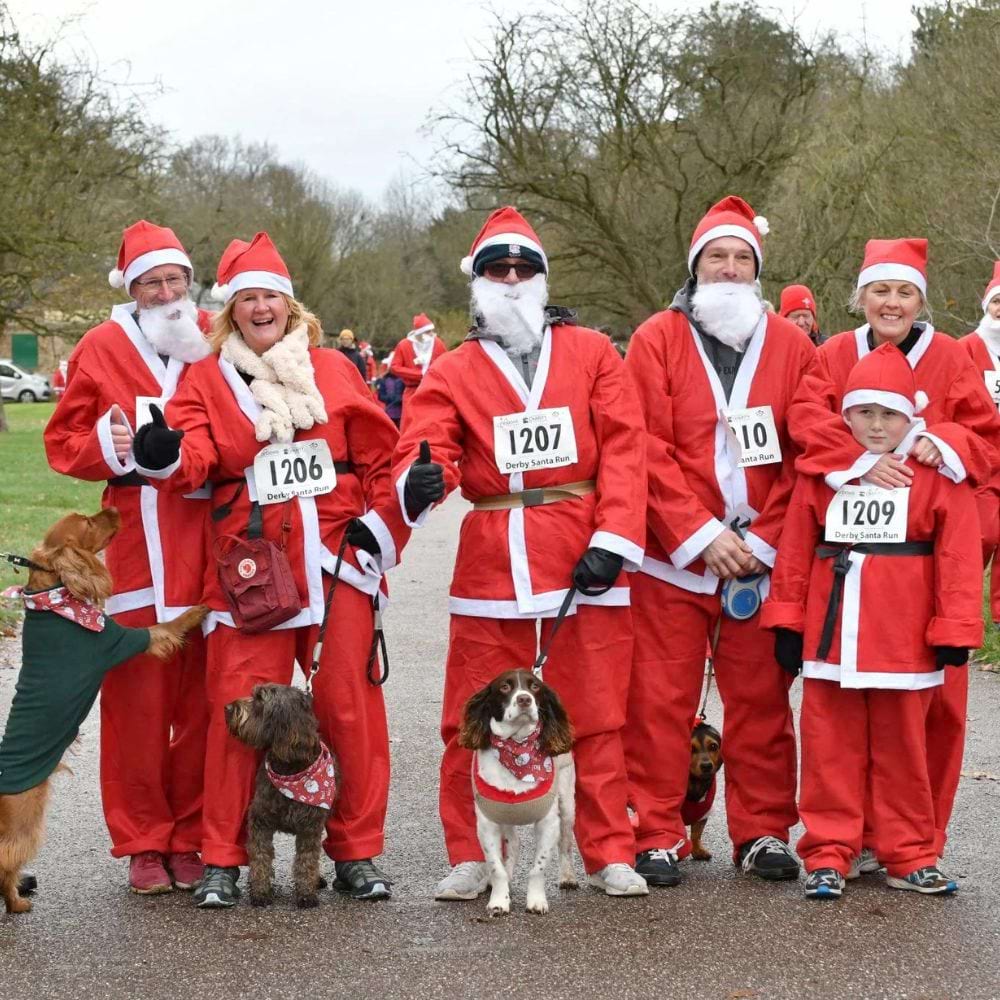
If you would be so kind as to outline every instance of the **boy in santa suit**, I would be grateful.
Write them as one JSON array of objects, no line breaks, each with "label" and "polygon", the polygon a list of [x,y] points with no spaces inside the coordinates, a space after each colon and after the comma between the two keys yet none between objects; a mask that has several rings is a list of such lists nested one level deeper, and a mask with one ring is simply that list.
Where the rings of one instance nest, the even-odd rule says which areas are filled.
[{"label": "boy in santa suit", "polygon": [[[935,812],[926,742],[936,734],[926,726],[934,690],[943,683],[946,671],[965,670],[970,648],[982,644],[980,601],[981,560],[978,539],[967,529],[976,516],[976,496],[964,476],[954,482],[949,472],[912,460],[911,452],[926,424],[914,415],[927,404],[904,354],[887,342],[860,359],[848,377],[841,405],[844,421],[863,452],[850,470],[799,478],[786,517],[770,595],[763,609],[762,626],[776,629],[776,655],[786,671],[805,674],[801,715],[802,781],[799,806],[805,832],[797,847],[807,870],[806,897],[839,898],[860,852],[867,819],[874,832],[874,847],[891,887],[929,894],[951,894],[959,887],[939,870]],[[861,484],[862,475],[888,453],[913,470],[907,486],[888,489]]]},{"label": "boy in santa suit", "polygon": [[637,387],[645,418],[649,478],[646,557],[632,584],[636,640],[625,739],[631,801],[637,815],[637,868],[652,885],[675,886],[681,878],[678,862],[692,852],[681,813],[686,794],[690,754],[690,721],[699,706],[707,645],[713,638],[715,675],[726,712],[726,812],[735,863],[745,872],[770,881],[797,877],[799,865],[787,846],[789,830],[796,823],[796,751],[787,677],[773,658],[772,644],[753,613],[760,600],[746,585],[764,593],[792,483],[793,450],[786,426],[786,411],[815,351],[807,336],[791,322],[763,309],[758,282],[766,223],[741,199],[731,195],[710,208],[693,233],[688,259],[690,278],[669,307],[641,325],[630,342],[626,363]]},{"label": "boy in santa suit", "polygon": [[[87,332],[69,358],[67,386],[43,435],[47,456],[54,471],[88,481],[107,480],[101,505],[119,510],[122,526],[106,552],[115,590],[106,607],[121,625],[140,628],[170,619],[200,600],[205,562],[204,533],[210,491],[200,488],[183,496],[158,493],[136,470],[130,447],[133,429],[149,420],[149,403],[169,400],[193,363],[210,353],[205,335],[211,318],[189,299],[193,265],[173,231],[142,220],[124,230],[116,267],[108,276],[112,287],[125,289],[134,300],[114,307],[110,319]],[[103,806],[115,857],[130,857],[129,886],[140,894],[192,888],[200,879],[202,780],[206,727],[203,638],[193,632],[181,654],[166,662],[141,654],[106,676],[101,690],[101,786]]]},{"label": "boy in santa suit", "polygon": [[[1000,260],[994,264],[993,274],[981,301],[983,317],[977,328],[958,342],[967,350],[976,368],[982,371],[987,390],[1000,408]],[[983,554],[984,566],[992,561],[990,579],[990,612],[992,621],[1000,628],[1000,563],[995,556],[1000,539],[1000,469],[998,469],[988,485],[978,489],[977,496],[983,540]]]},{"label": "boy in santa suit", "polygon": [[413,327],[404,339],[398,342],[392,353],[390,372],[404,383],[402,410],[402,423],[405,428],[410,400],[433,362],[446,352],[447,348],[442,340],[436,335],[434,323],[423,313],[413,316]]},{"label": "boy in santa suit", "polygon": [[505,669],[531,665],[536,658],[540,618],[542,643],[548,643],[561,607],[569,610],[550,649],[545,678],[559,693],[575,729],[577,841],[591,884],[616,897],[646,894],[646,883],[633,869],[634,839],[627,813],[626,776],[622,742],[632,638],[628,587],[622,570],[635,570],[643,558],[645,463],[639,408],[620,358],[607,336],[576,325],[572,312],[546,306],[548,263],[538,236],[515,209],[505,206],[488,217],[461,269],[470,277],[474,326],[464,343],[435,362],[409,403],[409,416],[394,457],[393,474],[408,524],[421,525],[431,505],[457,486],[474,507],[464,520],[450,596],[451,623],[441,728],[445,749],[441,767],[440,810],[452,870],[436,889],[438,900],[473,899],[486,888],[489,877],[477,835],[470,773],[472,754],[457,745],[458,732],[466,700]]}]

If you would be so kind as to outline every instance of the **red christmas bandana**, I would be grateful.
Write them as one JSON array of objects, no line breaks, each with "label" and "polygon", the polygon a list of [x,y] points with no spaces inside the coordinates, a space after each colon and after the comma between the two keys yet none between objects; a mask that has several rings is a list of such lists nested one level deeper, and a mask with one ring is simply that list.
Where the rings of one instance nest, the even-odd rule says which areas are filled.
[{"label": "red christmas bandana", "polygon": [[335,770],[332,756],[326,745],[321,742],[320,754],[310,767],[296,774],[288,775],[277,774],[265,759],[265,767],[268,778],[281,795],[309,805],[328,810],[332,808],[336,792]]},{"label": "red christmas bandana", "polygon": [[491,733],[490,743],[502,766],[527,785],[537,785],[551,780],[553,769],[552,758],[541,749],[540,742],[541,726],[540,722],[522,743],[510,738],[503,738]]},{"label": "red christmas bandana", "polygon": [[51,611],[93,632],[102,632],[105,627],[105,615],[101,609],[74,596],[63,586],[35,593],[27,593],[20,587],[9,588],[3,592],[3,597],[21,597],[27,610]]}]

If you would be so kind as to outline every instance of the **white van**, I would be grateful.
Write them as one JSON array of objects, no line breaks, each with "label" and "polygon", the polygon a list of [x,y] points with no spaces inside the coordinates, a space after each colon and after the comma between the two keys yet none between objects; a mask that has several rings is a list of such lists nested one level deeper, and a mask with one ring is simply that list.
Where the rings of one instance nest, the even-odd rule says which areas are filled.
[{"label": "white van", "polygon": [[32,402],[51,399],[52,391],[47,379],[41,376],[30,374],[12,363],[9,359],[0,359],[0,394],[4,400],[16,400],[22,402]]}]

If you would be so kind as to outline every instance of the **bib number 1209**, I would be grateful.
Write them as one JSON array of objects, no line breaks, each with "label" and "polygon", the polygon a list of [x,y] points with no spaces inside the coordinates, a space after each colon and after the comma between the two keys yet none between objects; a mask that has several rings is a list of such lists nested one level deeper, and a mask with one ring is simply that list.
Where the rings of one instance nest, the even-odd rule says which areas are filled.
[{"label": "bib number 1209", "polygon": [[259,451],[254,460],[254,473],[258,502],[263,505],[285,501],[295,496],[310,497],[332,492],[336,484],[336,474],[328,443],[322,440],[309,440],[295,443],[271,445]]},{"label": "bib number 1209", "polygon": [[889,489],[867,486],[844,486],[836,493],[827,510],[825,538],[829,542],[856,543],[873,542],[902,542],[906,540],[906,528],[908,508],[909,488]]}]

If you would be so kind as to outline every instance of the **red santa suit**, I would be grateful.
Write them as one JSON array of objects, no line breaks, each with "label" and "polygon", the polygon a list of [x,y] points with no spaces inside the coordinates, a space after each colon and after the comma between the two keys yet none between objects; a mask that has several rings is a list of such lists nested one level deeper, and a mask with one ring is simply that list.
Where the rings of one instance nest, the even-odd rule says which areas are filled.
[{"label": "red santa suit", "polygon": [[[407,474],[423,440],[429,441],[432,459],[443,465],[448,492],[458,487],[469,501],[522,491],[593,480],[594,492],[545,505],[499,510],[472,510],[464,519],[450,594],[451,624],[441,728],[445,749],[441,767],[440,811],[451,864],[481,859],[470,780],[471,753],[456,744],[465,701],[504,670],[532,664],[537,652],[536,619],[542,618],[541,642],[548,641],[554,617],[568,590],[575,564],[588,547],[595,546],[623,555],[625,568],[635,570],[642,559],[645,476],[640,414],[621,361],[607,337],[583,327],[557,324],[544,330],[537,370],[530,389],[498,343],[472,338],[436,361],[410,404],[410,416],[392,463],[401,507]],[[623,576],[603,596],[577,596],[551,650],[544,677],[562,698],[575,729],[577,840],[588,873],[612,863],[634,862],[634,842],[626,811],[626,784],[620,730],[623,723],[632,643],[628,587]],[[570,464],[505,474],[498,470],[493,419],[507,415],[540,412],[559,407],[569,408],[577,455]]]},{"label": "red santa suit", "polygon": [[[134,302],[113,307],[111,318],[87,332],[70,356],[66,389],[45,429],[44,440],[49,465],[57,472],[87,481],[107,480],[101,506],[118,508],[122,525],[105,553],[115,589],[105,608],[122,626],[143,627],[167,620],[200,601],[205,562],[205,525],[210,506],[210,489],[202,478],[182,494],[162,495],[136,471],[131,455],[121,462],[115,455],[110,432],[112,407],[118,405],[131,428],[137,425],[137,409],[148,410],[148,402],[169,400],[186,378],[191,367],[172,357],[165,362],[136,324]],[[207,719],[204,692],[205,649],[202,635],[190,632],[184,650],[166,662],[143,653],[105,676],[101,693],[101,791],[104,811],[116,858],[153,850],[165,854],[198,851],[201,841],[202,773]],[[130,280],[159,263],[181,263],[176,238],[171,231],[142,222],[127,230],[123,244],[140,264]],[[211,316],[199,310],[198,325],[207,332]]]},{"label": "red santa suit", "polygon": [[[202,853],[206,865],[231,866],[247,863],[242,827],[260,755],[227,734],[224,705],[248,695],[257,683],[291,683],[294,661],[308,669],[344,528],[352,518],[361,517],[380,545],[381,557],[348,548],[335,592],[313,694],[321,735],[340,763],[342,782],[339,803],[327,823],[326,853],[339,862],[369,858],[381,853],[389,779],[388,737],[382,690],[368,681],[366,666],[373,639],[373,601],[378,598],[383,573],[394,566],[409,535],[391,490],[389,465],[397,430],[372,398],[356,368],[337,351],[310,347],[307,354],[328,420],[294,432],[292,443],[321,439],[340,468],[332,492],[261,505],[264,538],[283,545],[302,607],[297,615],[267,631],[250,635],[236,628],[212,558],[205,574],[203,602],[213,610],[207,619],[209,730],[205,768],[206,796]],[[263,410],[235,365],[220,354],[195,365],[164,412],[169,426],[185,431],[178,461],[163,470],[146,470],[166,491],[183,492],[206,477],[216,483],[210,532],[213,547],[224,536],[246,536],[253,503],[258,499],[253,459],[266,443],[256,440],[255,425]],[[231,297],[239,287],[291,287],[287,271],[265,233],[249,244],[236,240],[223,256],[219,279]]]},{"label": "red santa suit", "polygon": [[402,408],[401,427],[405,428],[410,400],[420,385],[431,364],[447,351],[445,344],[435,333],[428,341],[420,342],[419,335],[434,330],[434,325],[425,314],[418,314],[413,321],[414,328],[395,346],[389,371],[404,382]]},{"label": "red santa suit", "polygon": [[[945,680],[945,671],[936,667],[934,646],[977,647],[982,640],[978,541],[967,529],[976,509],[972,487],[909,459],[914,475],[909,491],[905,543],[927,543],[928,552],[892,553],[892,544],[877,552],[864,552],[865,546],[824,545],[824,531],[836,490],[847,482],[844,473],[799,478],[787,513],[770,594],[761,614],[764,628],[787,628],[804,635],[804,686],[801,718],[802,774],[799,810],[807,831],[797,846],[808,871],[831,866],[846,876],[861,847],[866,817],[872,827],[876,853],[891,875],[902,876],[936,862],[939,854],[932,780],[927,764],[927,743],[937,735],[927,721],[934,693]],[[905,457],[923,426],[918,419],[897,452]],[[830,617],[831,599],[840,572],[843,589],[835,619]],[[870,816],[866,813],[866,778],[870,781]],[[886,595],[904,595],[888,608]],[[948,673],[965,672],[965,668],[946,668]]]}]

